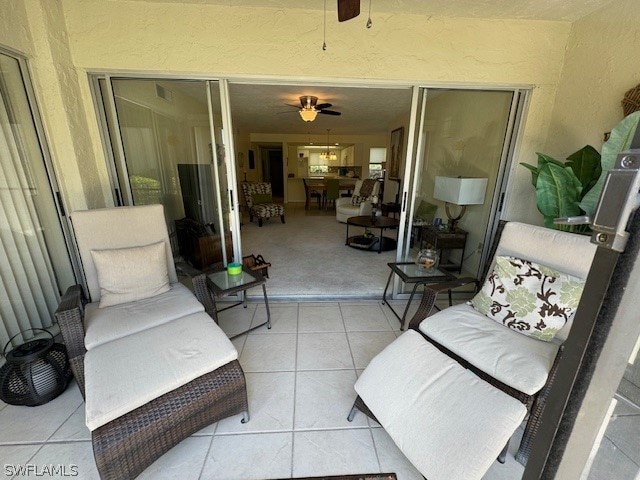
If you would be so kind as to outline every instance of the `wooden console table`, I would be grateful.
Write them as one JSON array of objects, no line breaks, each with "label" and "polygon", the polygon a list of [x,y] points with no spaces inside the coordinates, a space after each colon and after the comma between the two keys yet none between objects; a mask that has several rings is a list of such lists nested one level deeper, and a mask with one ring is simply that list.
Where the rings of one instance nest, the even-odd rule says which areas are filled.
[{"label": "wooden console table", "polygon": [[[468,232],[461,229],[457,229],[452,232],[447,230],[441,230],[432,225],[424,225],[422,228],[422,238],[421,247],[426,244],[431,244],[433,249],[440,250],[441,261],[439,268],[450,270],[456,270],[461,274],[462,261],[464,258],[464,253]],[[462,250],[461,256],[461,260],[459,264],[448,263],[442,264],[442,251],[447,250],[454,250],[456,249]]]}]

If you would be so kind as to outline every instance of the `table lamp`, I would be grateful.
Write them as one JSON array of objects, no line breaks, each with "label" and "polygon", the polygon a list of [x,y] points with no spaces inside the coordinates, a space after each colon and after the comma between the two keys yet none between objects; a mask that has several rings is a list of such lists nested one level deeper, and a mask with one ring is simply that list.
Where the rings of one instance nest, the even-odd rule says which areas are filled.
[{"label": "table lamp", "polygon": [[[470,178],[435,176],[434,198],[445,202],[445,208],[447,216],[449,220],[448,225],[449,231],[455,231],[458,222],[463,216],[466,210],[467,205],[483,204],[488,180],[487,178]],[[458,205],[462,207],[459,213],[456,217],[452,216],[450,209],[450,204]]]}]

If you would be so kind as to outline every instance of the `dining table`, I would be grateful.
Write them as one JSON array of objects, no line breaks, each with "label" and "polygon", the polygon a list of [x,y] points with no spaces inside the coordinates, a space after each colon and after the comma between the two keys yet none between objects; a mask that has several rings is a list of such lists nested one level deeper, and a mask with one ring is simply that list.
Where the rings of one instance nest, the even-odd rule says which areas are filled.
[{"label": "dining table", "polygon": [[[307,196],[307,200],[306,204],[310,206],[311,204],[311,196],[312,192],[317,192],[321,194],[321,208],[324,208],[326,204],[326,180],[322,179],[318,179],[316,180],[308,180],[307,185],[308,186],[306,194]],[[355,181],[340,181],[339,191],[346,191],[350,194],[355,188]]]}]

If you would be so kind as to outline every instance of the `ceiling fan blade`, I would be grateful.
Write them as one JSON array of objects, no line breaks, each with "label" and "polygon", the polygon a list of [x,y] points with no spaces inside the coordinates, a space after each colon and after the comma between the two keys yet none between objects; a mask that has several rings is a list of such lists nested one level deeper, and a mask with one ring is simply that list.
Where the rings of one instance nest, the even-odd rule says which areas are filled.
[{"label": "ceiling fan blade", "polygon": [[329,110],[319,110],[318,113],[330,115],[337,116],[341,115],[341,112]]},{"label": "ceiling fan blade", "polygon": [[337,0],[338,14],[338,18],[339,22],[343,22],[351,19],[357,17],[360,13],[360,0]]},{"label": "ceiling fan blade", "polygon": [[285,103],[284,105],[296,108],[296,109],[300,109],[300,105],[297,105]]},{"label": "ceiling fan blade", "polygon": [[329,103],[323,103],[315,106],[316,109],[319,110],[327,108],[329,108],[333,105]]}]

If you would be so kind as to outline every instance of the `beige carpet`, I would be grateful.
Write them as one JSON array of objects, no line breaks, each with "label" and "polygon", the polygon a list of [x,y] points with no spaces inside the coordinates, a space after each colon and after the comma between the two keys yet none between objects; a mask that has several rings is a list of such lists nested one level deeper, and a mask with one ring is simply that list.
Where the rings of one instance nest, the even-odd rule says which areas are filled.
[{"label": "beige carpet", "polygon": [[[346,225],[336,221],[335,214],[318,210],[315,206],[309,211],[305,211],[302,204],[286,204],[286,224],[282,224],[279,218],[267,220],[260,229],[256,222],[250,224],[246,217],[241,232],[243,254],[261,254],[271,265],[267,289],[269,297],[294,298],[381,298],[389,272],[388,262],[395,261],[396,250],[380,253],[355,249],[345,245]],[[355,227],[349,227],[349,235],[359,234],[364,231]],[[254,289],[248,293],[250,297],[261,295],[261,291]],[[388,230],[384,235],[395,238],[396,230]]]}]

